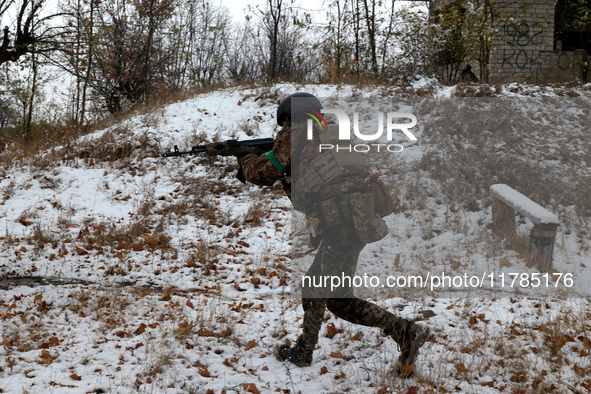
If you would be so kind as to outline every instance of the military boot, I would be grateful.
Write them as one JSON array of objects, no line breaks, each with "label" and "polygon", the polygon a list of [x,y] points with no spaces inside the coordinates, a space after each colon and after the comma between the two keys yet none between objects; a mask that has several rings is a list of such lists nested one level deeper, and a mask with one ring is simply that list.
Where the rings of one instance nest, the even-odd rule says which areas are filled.
[{"label": "military boot", "polygon": [[413,366],[420,348],[424,345],[430,334],[430,329],[423,325],[417,324],[413,322],[410,322],[404,326],[402,330],[397,333],[396,337],[393,336],[400,348],[401,353],[398,360],[398,367],[397,371],[400,376],[404,378],[410,377],[414,375],[414,370]]},{"label": "military boot", "polygon": [[306,349],[298,344],[292,347],[285,344],[277,345],[274,350],[275,357],[280,361],[288,361],[295,365],[299,367],[303,367],[308,366],[312,363],[312,356],[313,350]]}]

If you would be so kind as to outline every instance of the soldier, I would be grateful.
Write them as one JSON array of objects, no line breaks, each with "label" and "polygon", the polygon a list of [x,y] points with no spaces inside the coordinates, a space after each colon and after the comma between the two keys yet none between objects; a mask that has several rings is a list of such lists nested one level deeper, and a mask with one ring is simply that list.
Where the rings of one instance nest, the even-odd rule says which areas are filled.
[{"label": "soldier", "polygon": [[[310,113],[321,110],[322,106],[317,98],[309,93],[294,93],[282,101],[277,110],[277,124],[283,127],[278,133],[272,150],[261,156],[249,154],[237,158],[247,181],[259,185],[272,185],[280,179],[296,210],[304,212],[309,220],[320,234],[321,241],[315,258],[306,275],[311,278],[355,276],[359,254],[366,244],[383,238],[388,232],[385,223],[375,212],[373,199],[368,200],[368,194],[363,192],[368,180],[368,170],[361,156],[335,152],[318,152],[318,144],[326,141],[335,130],[335,124],[327,125],[329,130],[321,133],[315,128],[312,141],[308,141],[305,121]],[[400,349],[398,372],[403,378],[413,375],[413,365],[419,349],[429,337],[429,329],[410,320],[398,317],[375,304],[356,297],[351,286],[341,286],[335,289],[306,287],[302,288],[302,304],[304,311],[303,331],[293,346],[279,345],[274,349],[276,357],[281,361],[288,361],[300,367],[310,366],[324,316],[325,306],[335,315],[352,323],[381,328],[396,341]],[[371,201],[371,211],[368,217],[366,201]]]},{"label": "soldier", "polygon": [[465,68],[461,73],[461,78],[462,82],[468,83],[469,82],[477,83],[480,81],[479,80],[472,70],[471,66],[468,64]]}]

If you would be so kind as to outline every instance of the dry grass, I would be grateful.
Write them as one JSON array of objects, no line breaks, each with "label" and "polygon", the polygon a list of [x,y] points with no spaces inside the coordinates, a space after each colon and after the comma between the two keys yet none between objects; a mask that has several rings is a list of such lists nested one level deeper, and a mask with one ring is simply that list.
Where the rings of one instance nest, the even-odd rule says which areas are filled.
[{"label": "dry grass", "polygon": [[[429,125],[429,131],[422,140],[425,145],[436,144],[437,149],[428,149],[419,163],[419,169],[438,185],[435,189],[432,182],[417,173],[416,178],[410,178],[406,187],[409,200],[420,202],[426,196],[438,196],[453,209],[478,210],[490,204],[489,186],[496,183],[505,183],[558,214],[563,214],[566,207],[573,207],[579,218],[573,225],[584,227],[591,214],[591,201],[580,192],[591,187],[586,171],[588,159],[579,155],[587,149],[579,143],[580,151],[563,149],[564,136],[539,126],[541,119],[513,107],[508,102],[501,105],[495,101],[450,101],[436,107],[437,123]],[[476,115],[478,106],[488,106],[499,114],[499,118],[492,119]],[[499,113],[512,113],[511,118],[502,118]]]},{"label": "dry grass", "polygon": [[[97,380],[103,375],[103,369],[112,367],[114,373],[120,371],[124,365],[132,366],[136,389],[142,391],[152,387],[165,387],[175,383],[175,370],[190,368],[195,368],[195,372],[208,370],[206,365],[192,362],[194,352],[214,341],[220,345],[235,343],[240,338],[233,336],[233,328],[238,320],[246,319],[249,309],[233,307],[211,295],[206,298],[169,289],[158,291],[146,288],[90,288],[60,290],[61,297],[47,299],[42,292],[28,296],[18,296],[9,304],[0,301],[0,315],[3,321],[14,319],[19,322],[13,330],[3,331],[4,358],[7,362],[0,369],[0,373],[8,373],[15,364],[10,361],[20,353],[41,350],[41,357],[29,359],[27,355],[27,363],[31,372],[52,364],[54,368],[75,362],[65,350],[74,342],[85,341],[88,348],[76,357],[75,365],[92,366]],[[107,344],[112,345],[121,353],[118,364],[104,366],[99,349]],[[64,320],[75,326],[92,327],[87,336],[79,336],[71,332],[57,329],[55,322]],[[123,384],[127,388],[131,382],[120,382],[110,373],[110,385]],[[25,360],[20,356],[20,364]]]}]

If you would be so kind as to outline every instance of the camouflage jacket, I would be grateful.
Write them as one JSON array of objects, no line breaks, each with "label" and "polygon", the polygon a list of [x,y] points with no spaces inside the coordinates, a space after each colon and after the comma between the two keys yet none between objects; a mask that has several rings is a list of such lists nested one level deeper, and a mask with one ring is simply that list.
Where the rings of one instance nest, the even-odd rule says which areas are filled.
[{"label": "camouflage jacket", "polygon": [[[259,156],[252,154],[245,156],[242,161],[243,174],[248,181],[260,185],[272,185],[278,180],[288,176],[286,181],[290,183],[290,190],[288,194],[295,209],[306,214],[313,234],[320,234],[330,228],[352,225],[359,239],[366,243],[376,242],[388,234],[388,229],[385,223],[375,210],[373,195],[363,191],[367,174],[367,168],[362,159],[345,158],[337,153],[328,155],[319,151],[320,140],[326,138],[316,133],[312,141],[307,141],[305,134],[307,128],[296,126],[292,128],[283,128],[276,137],[273,152],[279,164],[285,168],[284,175],[269,160],[266,154]],[[313,246],[319,246],[315,240]],[[292,152],[292,141],[294,145]]]},{"label": "camouflage jacket", "polygon": [[[258,156],[252,153],[245,156],[242,161],[242,167],[243,173],[247,181],[254,184],[264,186],[270,186],[280,179],[284,176],[267,158],[265,155]],[[283,165],[286,169],[290,170],[291,166],[291,128],[285,127],[279,131],[275,139],[275,143],[273,148],[273,152],[279,163]]]},{"label": "camouflage jacket", "polygon": [[[297,161],[299,164],[298,168],[292,169],[292,140],[297,141],[305,137],[302,135],[307,131],[304,126],[298,126],[293,128],[285,127],[279,131],[275,139],[275,144],[273,148],[273,152],[278,161],[287,169],[287,173],[297,176],[297,171],[305,171],[306,164],[318,155],[318,141],[314,140],[304,146],[299,153]],[[282,179],[285,176],[269,161],[265,155],[258,156],[254,154],[250,154],[245,156],[242,162],[242,168],[246,180],[254,184],[265,186],[271,186],[278,180]],[[326,199],[338,193],[346,193],[360,190],[365,185],[365,181],[363,177],[347,177],[336,179],[325,186],[318,193],[320,199]],[[296,172],[292,174],[292,170]]]}]

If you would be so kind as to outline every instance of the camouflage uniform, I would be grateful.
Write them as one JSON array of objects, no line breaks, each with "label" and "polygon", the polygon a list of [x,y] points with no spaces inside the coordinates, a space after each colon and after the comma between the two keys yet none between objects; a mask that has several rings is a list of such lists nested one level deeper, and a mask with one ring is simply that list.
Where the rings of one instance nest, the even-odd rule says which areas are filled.
[{"label": "camouflage uniform", "polygon": [[[254,184],[262,186],[271,186],[284,175],[277,169],[271,163],[265,156],[258,156],[254,154],[247,154],[241,161],[243,173],[247,181]],[[284,128],[276,135],[273,152],[278,161],[288,169],[291,165],[291,133],[290,128]]]},{"label": "camouflage uniform", "polygon": [[[400,318],[372,303],[355,297],[352,287],[341,287],[332,292],[327,289],[303,289],[302,305],[304,310],[303,332],[296,343],[311,354],[318,340],[318,334],[322,324],[326,307],[335,315],[350,322],[383,329],[386,334],[390,335],[400,344],[405,333],[413,322]],[[342,224],[322,229],[322,243],[306,276],[338,276],[345,275],[351,277],[355,275],[359,255],[366,243],[359,239],[352,222],[346,221]],[[292,138],[292,133],[304,133],[303,125],[292,128],[285,127],[277,134],[273,152],[278,161],[289,171],[307,170],[305,165],[309,158],[313,158],[317,153],[318,145],[313,143],[295,150],[299,156],[296,161],[301,168],[292,168],[292,141],[298,141],[299,137]],[[283,177],[282,173],[269,161],[265,155],[258,157],[252,153],[240,160],[245,178],[251,183],[270,186]],[[317,194],[318,201],[323,201],[337,195],[359,192],[365,184],[364,177],[352,176],[336,180],[322,187]]]}]

